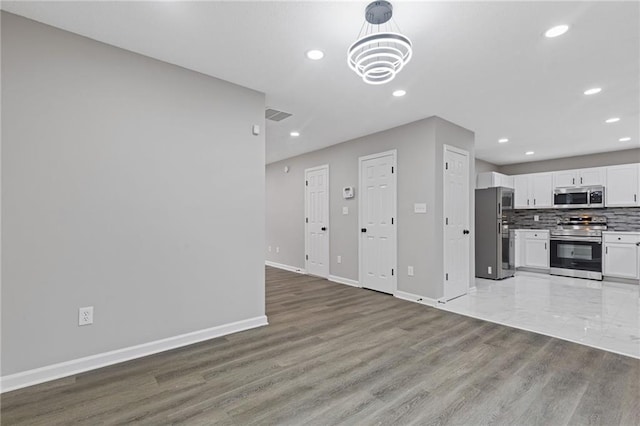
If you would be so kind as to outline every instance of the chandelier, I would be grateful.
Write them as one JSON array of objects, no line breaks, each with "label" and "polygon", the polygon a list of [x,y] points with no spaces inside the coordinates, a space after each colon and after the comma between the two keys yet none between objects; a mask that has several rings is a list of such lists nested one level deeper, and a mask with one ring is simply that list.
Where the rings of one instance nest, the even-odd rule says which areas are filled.
[{"label": "chandelier", "polygon": [[374,1],[365,8],[365,16],[366,22],[364,22],[357,39],[348,49],[348,64],[366,83],[376,85],[384,84],[393,80],[398,72],[410,61],[412,54],[412,45],[410,40],[405,36],[401,34],[398,26],[395,21],[391,24],[393,8],[389,1]]}]

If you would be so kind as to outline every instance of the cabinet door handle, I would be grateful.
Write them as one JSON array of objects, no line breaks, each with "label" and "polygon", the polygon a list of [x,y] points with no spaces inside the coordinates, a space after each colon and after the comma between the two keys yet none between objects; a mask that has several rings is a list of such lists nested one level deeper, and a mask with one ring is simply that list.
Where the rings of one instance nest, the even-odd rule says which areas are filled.
[{"label": "cabinet door handle", "polygon": [[575,178],[572,178],[572,184],[575,184]]},{"label": "cabinet door handle", "polygon": [[527,204],[529,207],[530,202],[528,198],[527,200]]},{"label": "cabinet door handle", "polygon": [[637,194],[634,194],[634,202],[638,201],[637,200]]},{"label": "cabinet door handle", "polygon": [[547,250],[547,243],[545,243],[545,250]]},{"label": "cabinet door handle", "polygon": [[583,183],[583,179],[581,176],[580,181],[581,185]]},{"label": "cabinet door handle", "polygon": [[534,197],[533,203],[535,207],[536,204],[536,199]]},{"label": "cabinet door handle", "polygon": [[608,254],[608,247],[606,247],[605,250],[605,254]]}]

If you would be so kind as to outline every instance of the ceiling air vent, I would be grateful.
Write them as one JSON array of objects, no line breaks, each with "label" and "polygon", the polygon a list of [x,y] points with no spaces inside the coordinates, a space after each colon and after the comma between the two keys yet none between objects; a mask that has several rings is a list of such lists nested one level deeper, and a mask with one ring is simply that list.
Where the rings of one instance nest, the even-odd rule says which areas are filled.
[{"label": "ceiling air vent", "polygon": [[265,118],[272,121],[277,121],[275,122],[281,121],[291,116],[292,114],[277,110],[269,108],[267,108],[265,112]]}]

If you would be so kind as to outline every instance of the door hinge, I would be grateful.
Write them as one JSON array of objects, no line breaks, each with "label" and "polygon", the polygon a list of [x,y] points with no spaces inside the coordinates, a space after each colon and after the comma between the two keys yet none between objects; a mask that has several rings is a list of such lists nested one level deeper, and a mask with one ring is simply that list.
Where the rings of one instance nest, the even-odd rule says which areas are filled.
[{"label": "door hinge", "polygon": [[393,226],[394,222],[394,218],[391,218],[391,223]]},{"label": "door hinge", "polygon": [[392,269],[391,274],[393,277],[394,275],[394,269]]},{"label": "door hinge", "polygon": [[307,261],[309,258],[309,256],[307,255],[305,255]]},{"label": "door hinge", "polygon": [[445,275],[446,277],[447,282],[449,277],[448,273],[447,272]]},{"label": "door hinge", "polygon": [[309,223],[308,220],[308,218],[305,218],[305,222],[308,223]]},{"label": "door hinge", "polygon": [[446,162],[445,165],[445,169],[448,170],[448,162]]},{"label": "door hinge", "polygon": [[448,216],[445,220],[445,224],[448,225]]},{"label": "door hinge", "polygon": [[391,168],[391,172],[393,175],[394,171],[394,166],[392,166]]},{"label": "door hinge", "polygon": [[305,186],[308,186],[308,180],[305,181]]}]

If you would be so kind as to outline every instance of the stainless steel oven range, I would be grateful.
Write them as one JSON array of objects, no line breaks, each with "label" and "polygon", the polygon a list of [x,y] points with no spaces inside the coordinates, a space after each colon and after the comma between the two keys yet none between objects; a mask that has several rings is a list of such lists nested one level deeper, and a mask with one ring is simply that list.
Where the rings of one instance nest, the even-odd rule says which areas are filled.
[{"label": "stainless steel oven range", "polygon": [[551,249],[550,254],[550,274],[557,275],[602,280],[602,231],[607,229],[607,217],[595,216],[573,216],[559,219],[557,229],[550,232]]}]

